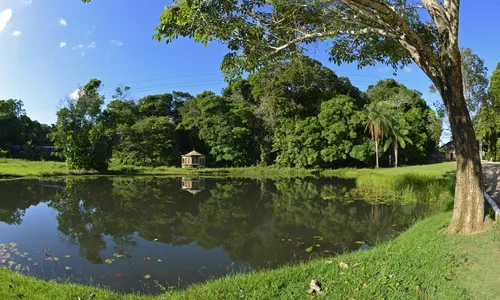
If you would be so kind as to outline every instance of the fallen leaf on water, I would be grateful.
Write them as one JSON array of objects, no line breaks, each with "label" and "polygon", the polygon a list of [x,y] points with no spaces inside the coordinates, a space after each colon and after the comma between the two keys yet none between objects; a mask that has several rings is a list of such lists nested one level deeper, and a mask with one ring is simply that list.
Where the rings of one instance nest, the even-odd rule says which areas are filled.
[{"label": "fallen leaf on water", "polygon": [[151,275],[149,274],[147,274],[145,275],[144,276],[145,279],[150,279],[151,277]]},{"label": "fallen leaf on water", "polygon": [[72,270],[72,268],[68,266],[66,266],[65,269],[68,270]]},{"label": "fallen leaf on water", "polygon": [[69,258],[67,259],[71,258],[71,255],[65,255],[65,258]]},{"label": "fallen leaf on water", "polygon": [[158,263],[161,263],[163,261],[160,259],[158,259]]}]

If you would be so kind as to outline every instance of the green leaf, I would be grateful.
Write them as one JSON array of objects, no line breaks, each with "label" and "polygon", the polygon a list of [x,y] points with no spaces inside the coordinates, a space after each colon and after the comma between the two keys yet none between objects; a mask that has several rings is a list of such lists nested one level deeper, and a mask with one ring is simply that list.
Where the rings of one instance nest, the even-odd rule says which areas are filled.
[{"label": "green leaf", "polygon": [[114,261],[114,259],[107,259],[106,258],[105,263],[110,264],[112,264]]},{"label": "green leaf", "polygon": [[65,258],[69,258],[67,259],[71,258],[71,255],[65,255]]},{"label": "green leaf", "polygon": [[144,276],[145,279],[150,279],[151,277],[151,275],[149,274],[147,274],[145,275]]},{"label": "green leaf", "polygon": [[313,246],[311,246],[307,248],[304,250],[307,252],[312,252],[313,250]]},{"label": "green leaf", "polygon": [[161,263],[163,261],[160,259],[158,259],[158,263]]},{"label": "green leaf", "polygon": [[66,266],[65,269],[68,270],[72,270],[72,268],[68,266]]}]

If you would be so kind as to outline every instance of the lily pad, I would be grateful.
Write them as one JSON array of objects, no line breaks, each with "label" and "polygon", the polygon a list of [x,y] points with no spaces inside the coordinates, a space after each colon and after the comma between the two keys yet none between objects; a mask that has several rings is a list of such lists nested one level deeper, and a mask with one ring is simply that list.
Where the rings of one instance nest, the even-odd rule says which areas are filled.
[{"label": "lily pad", "polygon": [[158,259],[158,263],[161,263],[163,261],[160,259]]},{"label": "lily pad", "polygon": [[113,256],[119,258],[123,257],[123,255],[116,253],[114,253]]},{"label": "lily pad", "polygon": [[144,276],[145,279],[150,279],[151,277],[151,275],[149,274],[147,274],[145,275]]},{"label": "lily pad", "polygon": [[307,248],[304,250],[307,252],[312,252],[313,250],[313,246],[311,246]]},{"label": "lily pad", "polygon": [[65,269],[68,270],[72,270],[72,268],[68,266],[66,266]]},{"label": "lily pad", "polygon": [[65,255],[65,258],[69,258],[67,259],[71,258],[71,255]]},{"label": "lily pad", "polygon": [[107,259],[104,261],[108,264],[112,264],[114,261],[114,259]]},{"label": "lily pad", "polygon": [[18,245],[15,243],[9,243],[9,245],[13,248],[14,248]]},{"label": "lily pad", "polygon": [[32,261],[34,259],[32,258],[28,258],[28,261]]},{"label": "lily pad", "polygon": [[59,262],[59,258],[58,257],[54,257],[53,260],[57,262],[58,260]]}]

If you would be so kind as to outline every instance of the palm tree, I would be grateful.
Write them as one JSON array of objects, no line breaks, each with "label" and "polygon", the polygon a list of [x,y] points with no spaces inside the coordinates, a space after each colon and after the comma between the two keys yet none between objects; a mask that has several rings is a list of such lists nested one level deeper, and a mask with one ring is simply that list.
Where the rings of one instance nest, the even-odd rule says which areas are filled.
[{"label": "palm tree", "polygon": [[391,132],[386,141],[384,147],[384,153],[388,149],[391,144],[393,144],[394,150],[395,164],[396,169],[398,165],[398,143],[404,149],[407,141],[410,145],[412,142],[408,136],[409,132],[409,126],[407,122],[401,117],[396,117],[391,120],[392,121],[391,128]]},{"label": "palm tree", "polygon": [[376,168],[379,168],[379,142],[383,139],[385,135],[390,132],[393,122],[393,118],[391,114],[391,110],[387,103],[383,102],[379,102],[375,103],[372,103],[366,107],[368,121],[366,125],[366,129],[369,129],[370,134],[375,143],[376,164]]}]

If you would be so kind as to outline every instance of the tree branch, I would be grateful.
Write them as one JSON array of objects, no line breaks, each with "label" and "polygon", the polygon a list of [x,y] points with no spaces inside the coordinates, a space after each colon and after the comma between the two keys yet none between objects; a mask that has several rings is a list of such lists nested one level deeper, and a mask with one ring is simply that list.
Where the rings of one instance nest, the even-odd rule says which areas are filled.
[{"label": "tree branch", "polygon": [[356,36],[370,33],[374,33],[393,38],[396,38],[396,36],[382,29],[378,28],[364,28],[359,30],[339,30],[320,32],[310,33],[306,33],[298,30],[302,35],[296,38],[289,41],[282,45],[277,47],[271,46],[268,47],[272,49],[277,53],[295,44],[303,42],[309,39],[321,38],[326,37],[334,37],[338,35],[344,34]]}]

